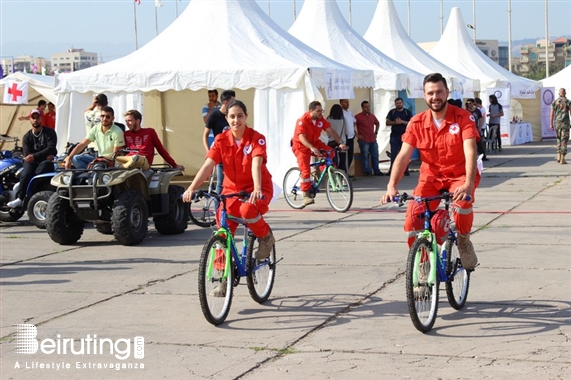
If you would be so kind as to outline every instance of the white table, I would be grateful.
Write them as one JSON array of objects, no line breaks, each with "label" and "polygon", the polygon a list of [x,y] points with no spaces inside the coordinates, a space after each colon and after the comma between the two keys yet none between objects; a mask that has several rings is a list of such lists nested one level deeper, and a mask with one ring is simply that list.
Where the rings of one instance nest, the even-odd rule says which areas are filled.
[{"label": "white table", "polygon": [[531,123],[527,122],[518,122],[516,123],[510,123],[510,141],[511,145],[518,145],[533,141],[533,139]]}]

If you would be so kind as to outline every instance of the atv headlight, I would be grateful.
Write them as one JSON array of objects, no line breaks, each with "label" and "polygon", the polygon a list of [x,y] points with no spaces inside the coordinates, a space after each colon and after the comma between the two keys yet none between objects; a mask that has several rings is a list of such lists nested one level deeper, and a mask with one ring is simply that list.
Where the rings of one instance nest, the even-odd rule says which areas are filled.
[{"label": "atv headlight", "polygon": [[111,181],[112,177],[110,174],[104,174],[101,178],[101,182],[106,185],[108,183]]},{"label": "atv headlight", "polygon": [[69,175],[63,175],[62,177],[62,181],[64,185],[69,185],[71,180],[71,176]]}]

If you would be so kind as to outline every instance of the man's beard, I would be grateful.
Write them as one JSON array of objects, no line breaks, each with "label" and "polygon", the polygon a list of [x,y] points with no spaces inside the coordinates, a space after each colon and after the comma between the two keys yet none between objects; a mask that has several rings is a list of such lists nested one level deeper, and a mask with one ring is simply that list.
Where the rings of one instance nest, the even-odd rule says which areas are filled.
[{"label": "man's beard", "polygon": [[440,107],[433,106],[432,103],[427,102],[426,101],[428,108],[435,112],[439,112],[443,110],[446,107],[447,103],[442,101]]}]

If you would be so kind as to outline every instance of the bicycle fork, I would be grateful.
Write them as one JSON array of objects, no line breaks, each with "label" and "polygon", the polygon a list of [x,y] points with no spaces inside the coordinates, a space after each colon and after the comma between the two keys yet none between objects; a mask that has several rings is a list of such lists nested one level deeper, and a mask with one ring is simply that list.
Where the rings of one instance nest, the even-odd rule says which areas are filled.
[{"label": "bicycle fork", "polygon": [[[425,231],[420,234],[419,238],[423,238],[429,240],[427,241],[431,244],[431,248],[428,253],[428,258],[430,265],[430,270],[426,279],[426,286],[432,286],[436,283],[437,279],[437,266],[440,267],[439,262],[440,257],[437,257],[438,247],[435,235],[427,231]],[[420,249],[416,253],[414,261],[414,268],[420,268],[421,262],[421,257],[423,253]],[[413,270],[413,282],[414,286],[418,286],[419,278],[419,270]]]}]

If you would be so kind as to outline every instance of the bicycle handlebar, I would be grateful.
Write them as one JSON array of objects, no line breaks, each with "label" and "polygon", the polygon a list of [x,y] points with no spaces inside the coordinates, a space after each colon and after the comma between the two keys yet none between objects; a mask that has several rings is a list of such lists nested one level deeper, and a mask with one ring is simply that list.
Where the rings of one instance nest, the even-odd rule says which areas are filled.
[{"label": "bicycle handlebar", "polygon": [[[428,197],[412,196],[405,193],[401,194],[403,195],[398,195],[393,198],[393,201],[397,203],[399,207],[403,205],[406,201],[411,200],[415,200],[421,202],[429,202],[435,200],[443,200],[447,201],[452,199],[453,194],[445,190],[442,194],[436,196]],[[465,201],[470,201],[472,196],[467,196]]]},{"label": "bicycle handlebar", "polygon": [[224,199],[231,198],[237,198],[246,199],[250,197],[250,193],[243,191],[237,193],[225,194],[219,194],[202,190],[197,190],[193,195],[193,200],[198,199],[204,197],[214,198],[220,201]]}]

